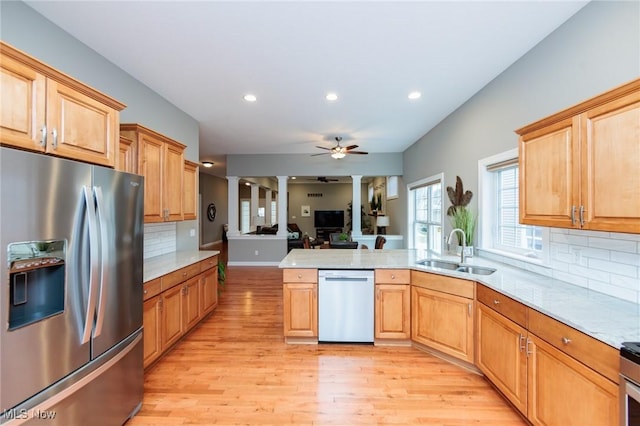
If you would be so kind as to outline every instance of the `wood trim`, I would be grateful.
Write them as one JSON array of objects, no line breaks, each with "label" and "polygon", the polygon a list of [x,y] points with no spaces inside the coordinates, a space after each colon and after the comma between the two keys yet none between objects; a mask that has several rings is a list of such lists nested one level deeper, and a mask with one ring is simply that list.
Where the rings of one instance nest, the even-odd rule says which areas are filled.
[{"label": "wood trim", "polygon": [[46,64],[24,52],[0,40],[0,54],[13,59],[26,65],[42,74],[71,88],[104,104],[118,111],[125,109],[126,105],[107,95]]},{"label": "wood trim", "polygon": [[609,90],[587,100],[537,121],[515,130],[518,135],[527,134],[582,113],[590,109],[600,106],[600,105],[628,95],[636,91],[640,90],[640,78],[639,78],[623,84],[611,90]]},{"label": "wood trim", "polygon": [[138,133],[143,133],[155,139],[171,144],[180,149],[185,149],[187,146],[151,129],[140,124],[136,123],[120,123],[120,131],[126,131]]}]

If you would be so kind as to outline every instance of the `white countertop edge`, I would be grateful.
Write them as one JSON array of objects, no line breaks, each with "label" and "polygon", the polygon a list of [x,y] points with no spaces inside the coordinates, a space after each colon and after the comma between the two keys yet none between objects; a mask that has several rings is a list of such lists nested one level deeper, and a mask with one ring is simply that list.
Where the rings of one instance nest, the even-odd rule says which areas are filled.
[{"label": "white countertop edge", "polygon": [[147,282],[172,272],[176,270],[209,258],[218,255],[220,252],[216,250],[187,250],[183,251],[178,251],[149,258],[143,260],[143,282]]}]

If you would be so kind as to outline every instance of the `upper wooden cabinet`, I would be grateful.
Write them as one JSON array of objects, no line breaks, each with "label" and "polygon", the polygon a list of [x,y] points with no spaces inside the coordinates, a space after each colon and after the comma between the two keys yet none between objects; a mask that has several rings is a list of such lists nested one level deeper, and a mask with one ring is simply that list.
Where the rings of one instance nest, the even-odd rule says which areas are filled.
[{"label": "upper wooden cabinet", "polygon": [[139,124],[121,124],[120,131],[122,135],[132,140],[136,144],[138,165],[137,172],[145,177],[144,206],[144,219],[145,223],[183,220],[183,188],[184,166],[184,153],[185,145],[179,143]]},{"label": "upper wooden cabinet", "polygon": [[635,233],[640,233],[640,175],[637,171],[640,164],[640,78],[566,110],[517,130],[519,136],[520,196],[520,223],[546,226]]},{"label": "upper wooden cabinet", "polygon": [[119,113],[125,105],[95,90],[0,41],[1,100],[0,107],[0,144],[45,153],[111,167],[115,167],[119,134]]},{"label": "upper wooden cabinet", "polygon": [[136,144],[132,140],[121,135],[119,139],[118,150],[118,157],[116,163],[116,170],[123,171],[131,173],[137,173],[136,150]]},{"label": "upper wooden cabinet", "polygon": [[184,165],[184,175],[183,180],[184,184],[183,191],[183,210],[184,220],[193,220],[197,218],[197,212],[199,188],[198,183],[198,164],[185,160]]}]

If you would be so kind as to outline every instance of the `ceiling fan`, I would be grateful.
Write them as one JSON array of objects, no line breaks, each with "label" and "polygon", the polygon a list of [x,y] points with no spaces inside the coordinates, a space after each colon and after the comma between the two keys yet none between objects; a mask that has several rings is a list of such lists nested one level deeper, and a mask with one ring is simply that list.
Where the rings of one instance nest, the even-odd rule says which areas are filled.
[{"label": "ceiling fan", "polygon": [[323,146],[317,146],[315,147],[329,151],[325,153],[312,154],[312,156],[316,156],[320,155],[331,154],[332,157],[336,159],[341,159],[347,154],[368,154],[368,152],[360,151],[352,151],[356,148],[358,148],[358,145],[352,145],[344,147],[341,146],[340,143],[343,137],[337,136],[335,138],[337,145],[331,148],[321,147]]},{"label": "ceiling fan", "polygon": [[307,179],[310,180],[314,180],[325,183],[332,182],[338,182],[339,180],[340,179],[336,179],[328,178],[324,176],[318,176],[318,177],[314,179],[312,178]]}]

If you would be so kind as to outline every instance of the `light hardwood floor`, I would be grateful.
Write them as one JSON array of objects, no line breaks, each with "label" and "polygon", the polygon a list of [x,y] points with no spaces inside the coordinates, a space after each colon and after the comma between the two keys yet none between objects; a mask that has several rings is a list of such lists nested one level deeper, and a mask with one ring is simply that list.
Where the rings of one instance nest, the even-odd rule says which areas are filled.
[{"label": "light hardwood floor", "polygon": [[376,347],[369,345],[284,345],[282,333],[282,296],[281,271],[276,268],[230,267],[228,271],[227,286],[214,313],[180,342],[163,358],[145,373],[145,392],[142,410],[126,425],[208,425],[219,424],[328,425],[419,424],[457,426],[462,425],[526,425],[520,417],[482,377],[411,347]]}]

